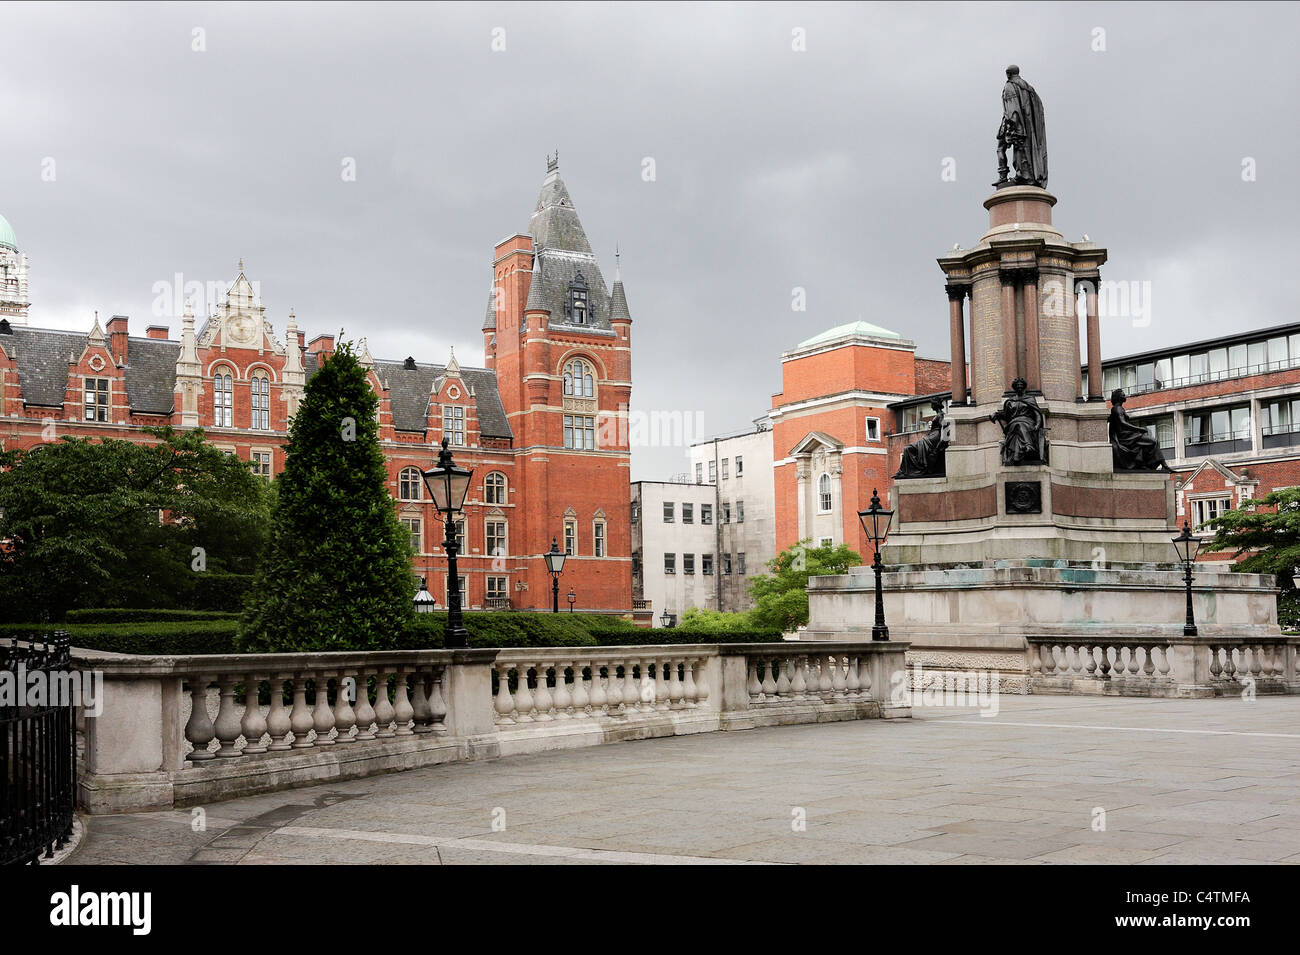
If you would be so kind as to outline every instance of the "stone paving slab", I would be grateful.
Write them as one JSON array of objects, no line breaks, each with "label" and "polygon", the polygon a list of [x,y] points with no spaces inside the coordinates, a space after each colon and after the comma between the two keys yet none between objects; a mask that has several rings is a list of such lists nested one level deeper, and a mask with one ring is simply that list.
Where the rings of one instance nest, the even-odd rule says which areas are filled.
[{"label": "stone paving slab", "polygon": [[1300,862],[1300,698],[1188,700],[1004,696],[998,716],[985,719],[972,709],[918,707],[911,720],[817,724],[617,743],[593,748],[452,764],[223,802],[204,807],[206,828],[195,832],[191,809],[90,818],[86,837],[69,864],[177,863],[212,864],[643,864],[830,863],[911,864],[1252,864]]}]

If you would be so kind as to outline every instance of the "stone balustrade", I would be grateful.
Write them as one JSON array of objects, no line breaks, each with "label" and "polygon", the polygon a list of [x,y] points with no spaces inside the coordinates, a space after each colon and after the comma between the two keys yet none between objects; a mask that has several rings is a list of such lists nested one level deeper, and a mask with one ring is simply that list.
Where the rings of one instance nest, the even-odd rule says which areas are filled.
[{"label": "stone balustrade", "polygon": [[890,674],[903,668],[906,644],[898,643],[762,644],[172,656],[131,656],[74,650],[74,666],[104,674],[103,712],[85,715],[85,766],[79,797],[86,811],[107,812],[184,805],[338,779],[353,778],[451,761],[588,745],[612,741],[805,722],[907,716],[908,708],[889,701]]},{"label": "stone balustrade", "polygon": [[1130,696],[1208,697],[1240,693],[1248,689],[1261,693],[1300,693],[1300,679],[1295,662],[1300,637],[1257,638],[1212,636],[1164,636],[1109,638],[1102,636],[1089,638],[1041,636],[1027,637],[1031,693],[1095,693]]}]

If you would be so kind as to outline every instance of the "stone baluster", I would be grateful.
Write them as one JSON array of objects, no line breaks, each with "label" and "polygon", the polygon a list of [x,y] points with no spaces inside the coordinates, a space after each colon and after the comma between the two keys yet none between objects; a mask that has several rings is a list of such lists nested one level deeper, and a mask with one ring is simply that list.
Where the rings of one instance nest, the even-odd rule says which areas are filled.
[{"label": "stone baluster", "polygon": [[[357,733],[355,739],[359,741],[371,741],[376,739],[376,712],[369,699],[369,672],[361,668],[356,674],[357,688],[357,702],[355,709]],[[377,684],[382,683],[381,675],[376,674]],[[386,687],[384,691],[386,696]]]},{"label": "stone baluster", "polygon": [[833,694],[834,698],[841,701],[845,700],[847,695],[847,678],[843,668],[843,661],[839,653],[831,657],[831,671]]},{"label": "stone baluster", "polygon": [[857,701],[861,696],[861,683],[858,675],[859,659],[856,655],[849,655],[847,659],[847,668],[845,678],[845,686],[848,699]]},{"label": "stone baluster", "polygon": [[694,675],[695,661],[688,657],[683,659],[684,690],[683,694],[685,706],[690,707],[698,706],[698,686]]},{"label": "stone baluster", "polygon": [[763,692],[762,685],[758,678],[758,661],[753,657],[748,657],[746,661],[747,674],[746,679],[746,690],[752,704],[763,700]]},{"label": "stone baluster", "polygon": [[831,673],[831,658],[823,651],[816,656],[818,664],[818,694],[824,700],[829,700],[833,690],[833,683]]},{"label": "stone baluster", "polygon": [[284,705],[284,680],[273,672],[268,680],[269,708],[267,716],[267,731],[271,738],[269,750],[275,752],[291,750],[292,729],[288,711]]},{"label": "stone baluster", "polygon": [[497,691],[495,699],[496,722],[505,725],[512,725],[516,721],[510,716],[515,707],[515,700],[509,689],[509,683],[510,665],[503,663],[496,663],[495,667],[497,674]]},{"label": "stone baluster", "polygon": [[656,686],[654,678],[650,676],[651,657],[643,657],[640,662],[640,692],[642,709],[647,712],[655,711],[657,707]]},{"label": "stone baluster", "polygon": [[1139,672],[1139,667],[1137,655],[1138,647],[1135,645],[1128,647],[1128,652],[1127,675],[1136,678]]},{"label": "stone baluster", "polygon": [[1257,645],[1250,648],[1251,659],[1250,670],[1251,675],[1257,682],[1260,677],[1263,670],[1261,663],[1262,647]]},{"label": "stone baluster", "polygon": [[444,682],[446,678],[446,669],[442,666],[436,666],[432,672],[429,695],[429,704],[431,715],[431,725],[435,732],[446,733],[446,716],[448,711],[444,689]]},{"label": "stone baluster", "polygon": [[356,741],[351,732],[357,721],[355,712],[352,705],[352,698],[356,692],[357,679],[340,670],[335,673],[335,703],[333,717],[336,743],[351,743]]},{"label": "stone baluster", "polygon": [[322,671],[316,674],[314,678],[315,694],[315,703],[312,715],[313,728],[315,732],[315,745],[319,746],[332,745],[336,742],[331,733],[334,727],[334,716],[328,701],[328,674]]},{"label": "stone baluster", "polygon": [[763,678],[760,684],[761,692],[764,699],[771,700],[778,698],[778,681],[775,675],[782,662],[779,658],[772,656],[759,659],[763,670]]},{"label": "stone baluster", "polygon": [[243,750],[244,755],[261,754],[267,752],[268,747],[262,740],[267,731],[267,720],[262,716],[259,699],[259,676],[250,672],[245,679],[245,709],[241,727],[245,742]]},{"label": "stone baluster", "polygon": [[[567,672],[570,664],[562,661],[555,665],[555,691],[553,698],[556,719],[568,719],[572,717],[573,692],[569,689]],[[576,674],[580,680],[580,672]]]},{"label": "stone baluster", "polygon": [[584,675],[584,663],[576,660],[573,665],[573,676],[572,705],[574,719],[586,719],[591,717],[588,711],[590,704],[590,695]]},{"label": "stone baluster", "polygon": [[1109,655],[1109,647],[1104,643],[1097,646],[1098,659],[1097,676],[1101,679],[1108,679],[1111,672],[1111,667]]},{"label": "stone baluster", "polygon": [[1222,667],[1220,661],[1219,650],[1218,646],[1213,645],[1209,647],[1209,668],[1212,679],[1220,679],[1222,672]]},{"label": "stone baluster", "polygon": [[215,755],[219,758],[233,758],[241,756],[237,744],[241,731],[241,723],[234,700],[236,677],[226,674],[218,678],[219,694],[219,707],[217,716],[213,725],[215,735],[220,745]]},{"label": "stone baluster", "polygon": [[591,684],[590,697],[591,717],[596,718],[607,714],[608,697],[604,681],[601,676],[602,663],[593,659],[590,664],[591,670]]},{"label": "stone baluster", "polygon": [[1098,665],[1096,658],[1096,649],[1091,642],[1084,644],[1086,664],[1085,668],[1087,676],[1091,678],[1095,677]]},{"label": "stone baluster", "polygon": [[1028,666],[1031,677],[1043,675],[1043,666],[1038,644],[1033,642],[1028,642]]},{"label": "stone baluster", "polygon": [[411,704],[413,712],[414,726],[413,730],[415,734],[424,735],[433,732],[432,713],[427,694],[426,683],[430,677],[424,672],[418,669],[413,673],[411,699]]},{"label": "stone baluster", "polygon": [[545,661],[538,661],[535,667],[536,677],[536,687],[533,695],[534,715],[536,721],[543,722],[553,721],[554,717],[551,712],[554,702],[548,684],[548,674],[549,668]]},{"label": "stone baluster", "polygon": [[409,672],[403,669],[398,669],[395,674],[394,708],[395,736],[405,736],[414,735],[411,725],[414,715],[414,711],[409,699],[407,679]]},{"label": "stone baluster", "polygon": [[705,705],[708,701],[710,689],[707,678],[707,668],[708,662],[706,658],[700,658],[696,659],[697,675],[695,680],[696,700],[697,705]]},{"label": "stone baluster", "polygon": [[533,697],[529,684],[529,666],[525,663],[518,663],[516,667],[517,679],[514,697],[515,705],[515,720],[519,723],[529,723],[534,722],[533,711],[534,702]]},{"label": "stone baluster", "polygon": [[376,727],[376,738],[383,739],[390,739],[396,736],[393,724],[395,717],[395,710],[389,697],[388,682],[388,668],[382,666],[376,673],[376,698],[374,706]]},{"label": "stone baluster", "polygon": [[[871,676],[871,667],[872,655],[868,654],[864,654],[858,658],[860,694],[863,699],[870,699],[872,683]],[[904,670],[904,680],[908,679]]]},{"label": "stone baluster", "polygon": [[313,719],[311,713],[305,702],[307,675],[300,673],[295,673],[292,679],[292,707],[290,715],[290,724],[294,739],[292,745],[292,749],[301,749],[310,748],[314,745],[310,739],[310,732],[313,726]]},{"label": "stone baluster", "polygon": [[1155,667],[1152,657],[1154,652],[1154,647],[1151,643],[1143,645],[1144,657],[1144,662],[1142,666],[1142,672],[1147,679],[1151,679],[1154,675]]},{"label": "stone baluster", "polygon": [[1224,650],[1225,657],[1224,664],[1224,675],[1227,680],[1236,680],[1239,671],[1238,660],[1239,658],[1234,655],[1234,647],[1225,645]]},{"label": "stone baluster", "polygon": [[790,699],[799,700],[803,699],[807,686],[804,677],[804,662],[802,656],[779,659],[774,661],[778,671],[778,676],[776,686],[776,693],[779,699],[786,700]]},{"label": "stone baluster", "polygon": [[208,750],[208,745],[216,736],[214,726],[207,709],[207,696],[208,678],[202,676],[190,677],[191,713],[184,730],[186,739],[193,745],[193,751],[187,756],[191,761],[198,762],[215,758],[216,754]]},{"label": "stone baluster", "polygon": [[639,690],[635,676],[635,668],[633,659],[622,660],[623,672],[622,690],[623,714],[628,717],[634,716],[639,711]]},{"label": "stone baluster", "polygon": [[1168,678],[1171,670],[1169,659],[1169,644],[1163,644],[1159,647],[1160,651],[1160,661],[1158,665],[1159,677],[1162,679]]},{"label": "stone baluster", "polygon": [[655,660],[655,689],[656,701],[655,708],[659,711],[665,711],[669,709],[668,688],[668,682],[665,673],[666,664],[662,657]]}]

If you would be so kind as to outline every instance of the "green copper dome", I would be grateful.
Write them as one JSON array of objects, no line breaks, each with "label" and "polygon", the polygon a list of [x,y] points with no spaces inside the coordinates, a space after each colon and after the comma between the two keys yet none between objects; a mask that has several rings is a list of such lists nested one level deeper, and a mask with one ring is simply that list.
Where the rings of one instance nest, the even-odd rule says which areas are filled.
[{"label": "green copper dome", "polygon": [[834,327],[799,343],[796,347],[800,349],[850,336],[863,336],[876,338],[901,339],[900,335],[893,331],[860,320]]},{"label": "green copper dome", "polygon": [[6,219],[0,214],[0,247],[5,247],[17,252],[18,248],[16,236],[12,228]]}]

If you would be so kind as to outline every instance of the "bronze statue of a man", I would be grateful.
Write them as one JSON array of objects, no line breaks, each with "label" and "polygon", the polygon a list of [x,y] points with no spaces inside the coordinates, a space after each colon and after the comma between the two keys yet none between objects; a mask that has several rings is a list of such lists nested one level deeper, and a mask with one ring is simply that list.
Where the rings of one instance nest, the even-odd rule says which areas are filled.
[{"label": "bronze statue of a man", "polygon": [[1109,418],[1109,435],[1112,448],[1114,469],[1118,471],[1171,471],[1156,440],[1149,435],[1146,428],[1132,421],[1123,407],[1127,395],[1120,389],[1115,389],[1110,399],[1112,405]]},{"label": "bronze statue of a man", "polygon": [[952,426],[944,412],[944,402],[940,399],[930,401],[935,414],[924,437],[904,448],[899,469],[894,477],[900,479],[944,476],[946,472],[946,450],[952,439]]},{"label": "bronze statue of a man", "polygon": [[1026,393],[1027,387],[1024,378],[1016,378],[1012,385],[1013,394],[1005,399],[1002,409],[989,416],[989,420],[999,422],[1004,433],[1004,440],[1002,444],[1002,461],[1005,466],[1015,466],[1048,463],[1048,445],[1046,434],[1045,418],[1034,397]]},{"label": "bronze statue of a man", "polygon": [[[998,181],[993,184],[999,188],[1011,185],[1032,185],[1046,188],[1048,176],[1044,113],[1041,100],[1033,87],[1020,77],[1018,66],[1012,65],[1006,69],[1007,80],[1002,92],[1004,115],[997,133]],[[1007,153],[1008,148],[1013,149],[1015,178],[1011,179]]]}]

